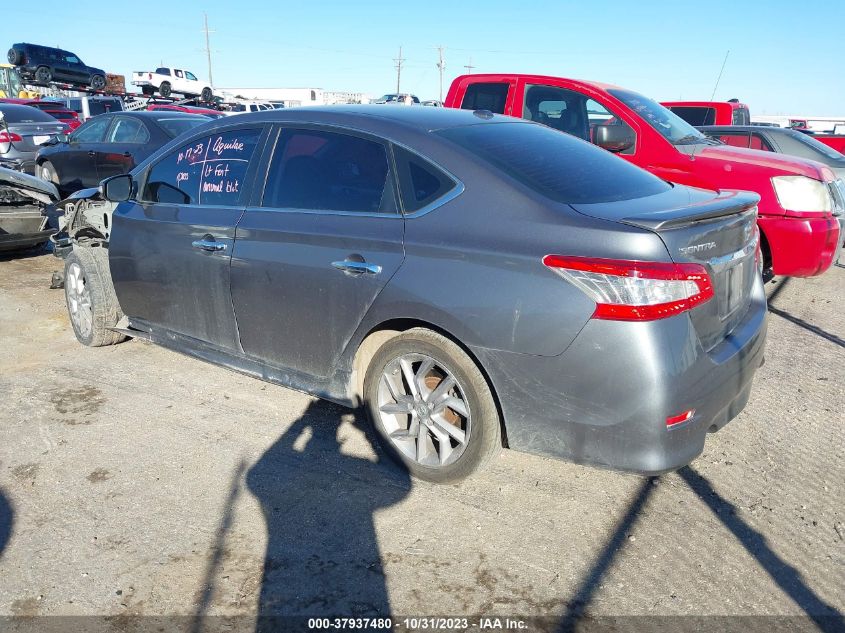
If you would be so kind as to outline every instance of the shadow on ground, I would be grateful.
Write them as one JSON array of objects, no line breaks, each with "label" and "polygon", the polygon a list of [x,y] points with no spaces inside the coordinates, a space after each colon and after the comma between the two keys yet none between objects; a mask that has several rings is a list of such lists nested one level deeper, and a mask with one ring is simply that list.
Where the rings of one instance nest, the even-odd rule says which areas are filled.
[{"label": "shadow on ground", "polygon": [[[409,475],[392,463],[381,463],[346,454],[339,432],[342,417],[352,415],[349,409],[316,400],[246,474],[247,487],[261,504],[268,534],[268,540],[258,607],[258,630],[280,630],[274,616],[299,615],[345,615],[355,617],[380,617],[390,615],[390,607],[374,523],[373,512],[397,503],[408,495],[411,487]],[[370,425],[356,417],[353,425],[368,435]]]},{"label": "shadow on ground", "polygon": [[[765,536],[756,530],[740,517],[735,506],[720,495],[707,478],[689,465],[679,470],[678,474],[692,492],[707,505],[713,514],[744,548],[760,567],[804,612],[803,623],[794,618],[784,618],[786,628],[777,628],[775,618],[735,618],[733,623],[730,618],[713,619],[692,617],[682,618],[639,618],[606,618],[602,621],[592,621],[586,630],[606,631],[657,630],[662,626],[668,626],[677,633],[718,629],[713,627],[728,627],[721,630],[767,631],[772,630],[807,630],[807,623],[811,629],[827,633],[842,632],[845,628],[845,620],[837,608],[821,599],[806,583],[800,572],[777,554],[769,545]],[[562,617],[558,629],[558,633],[572,633],[585,630],[585,621],[591,621],[588,609],[609,570],[625,545],[625,535],[632,530],[653,491],[657,478],[650,478],[644,481],[629,503],[626,512],[584,578]]]},{"label": "shadow on ground", "polygon": [[0,557],[1,557],[11,537],[14,515],[11,504],[5,495],[0,490]]}]

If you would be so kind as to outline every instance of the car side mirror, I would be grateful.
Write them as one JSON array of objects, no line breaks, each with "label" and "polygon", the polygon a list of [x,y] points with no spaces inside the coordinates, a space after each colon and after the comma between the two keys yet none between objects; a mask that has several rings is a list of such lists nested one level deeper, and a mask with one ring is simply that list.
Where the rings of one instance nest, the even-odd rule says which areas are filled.
[{"label": "car side mirror", "polygon": [[606,150],[616,153],[624,151],[634,146],[636,139],[635,133],[632,128],[625,124],[614,124],[612,125],[596,125],[594,129],[594,141],[596,145]]},{"label": "car side mirror", "polygon": [[64,133],[62,134],[56,134],[55,139],[56,143],[68,143],[69,139],[69,135]]},{"label": "car side mirror", "polygon": [[100,183],[100,192],[103,198],[112,202],[122,202],[130,199],[133,187],[133,180],[131,175],[126,174],[111,177],[104,180]]}]

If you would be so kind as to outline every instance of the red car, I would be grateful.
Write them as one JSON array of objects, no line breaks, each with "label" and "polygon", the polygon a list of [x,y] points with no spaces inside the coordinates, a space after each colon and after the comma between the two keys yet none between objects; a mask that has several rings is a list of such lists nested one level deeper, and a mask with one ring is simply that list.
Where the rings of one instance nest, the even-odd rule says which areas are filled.
[{"label": "red car", "polygon": [[225,115],[218,111],[206,108],[167,104],[149,104],[146,109],[150,111],[159,110],[166,110],[183,112],[202,115],[212,118],[219,118]]},{"label": "red car", "polygon": [[515,74],[476,74],[457,77],[450,87],[445,103],[447,107],[489,111],[534,120],[598,145],[668,181],[713,190],[740,189],[760,194],[758,225],[761,231],[764,267],[771,274],[805,277],[821,274],[831,266],[840,243],[839,215],[843,208],[842,184],[828,167],[814,161],[754,150],[729,147],[707,137],[658,103],[629,90],[606,84],[546,76]]}]

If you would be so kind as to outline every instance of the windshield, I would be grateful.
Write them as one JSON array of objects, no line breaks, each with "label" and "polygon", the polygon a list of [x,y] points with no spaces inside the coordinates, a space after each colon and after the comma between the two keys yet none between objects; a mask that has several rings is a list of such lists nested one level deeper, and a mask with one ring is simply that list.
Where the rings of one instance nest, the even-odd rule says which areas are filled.
[{"label": "windshield", "polygon": [[676,145],[700,143],[707,143],[708,139],[700,132],[673,112],[654,101],[631,91],[620,89],[608,89],[609,93],[617,98],[643,118],[647,123],[671,143]]},{"label": "windshield", "polygon": [[9,87],[10,90],[9,95],[11,97],[17,97],[23,89],[18,73],[16,69],[8,69]]}]

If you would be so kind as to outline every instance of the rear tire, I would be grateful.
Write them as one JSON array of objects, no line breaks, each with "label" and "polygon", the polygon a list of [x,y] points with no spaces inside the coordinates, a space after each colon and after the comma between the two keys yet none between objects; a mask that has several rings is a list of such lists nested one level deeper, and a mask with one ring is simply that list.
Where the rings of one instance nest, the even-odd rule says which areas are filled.
[{"label": "rear tire", "polygon": [[100,75],[93,75],[91,81],[91,88],[95,90],[104,90],[106,86],[106,80],[104,76]]},{"label": "rear tire", "polygon": [[212,101],[213,95],[212,91],[210,87],[205,87],[202,91],[200,97],[203,102],[209,103]]},{"label": "rear tire", "polygon": [[52,72],[47,66],[41,66],[36,69],[34,76],[35,81],[40,84],[49,84],[52,80]]},{"label": "rear tire", "polygon": [[10,48],[7,54],[7,58],[9,63],[16,66],[21,64],[23,61],[23,56],[22,52],[14,48]]},{"label": "rear tire", "polygon": [[166,81],[161,84],[159,88],[159,92],[162,97],[169,97],[172,91],[171,84]]},{"label": "rear tire", "polygon": [[127,339],[124,334],[111,330],[123,316],[117,300],[111,278],[107,250],[101,247],[75,247],[65,260],[65,294],[69,317],[77,340],[84,345],[94,347],[117,344]]},{"label": "rear tire", "polygon": [[148,96],[152,96],[155,94],[155,90],[154,86],[145,85],[141,87],[142,93],[143,95]]},{"label": "rear tire", "polygon": [[481,469],[501,448],[501,426],[499,414],[488,383],[474,361],[456,344],[444,336],[423,328],[414,328],[390,339],[378,349],[367,369],[364,384],[365,406],[381,444],[390,456],[401,464],[417,478],[436,483],[450,483],[462,480]]}]

